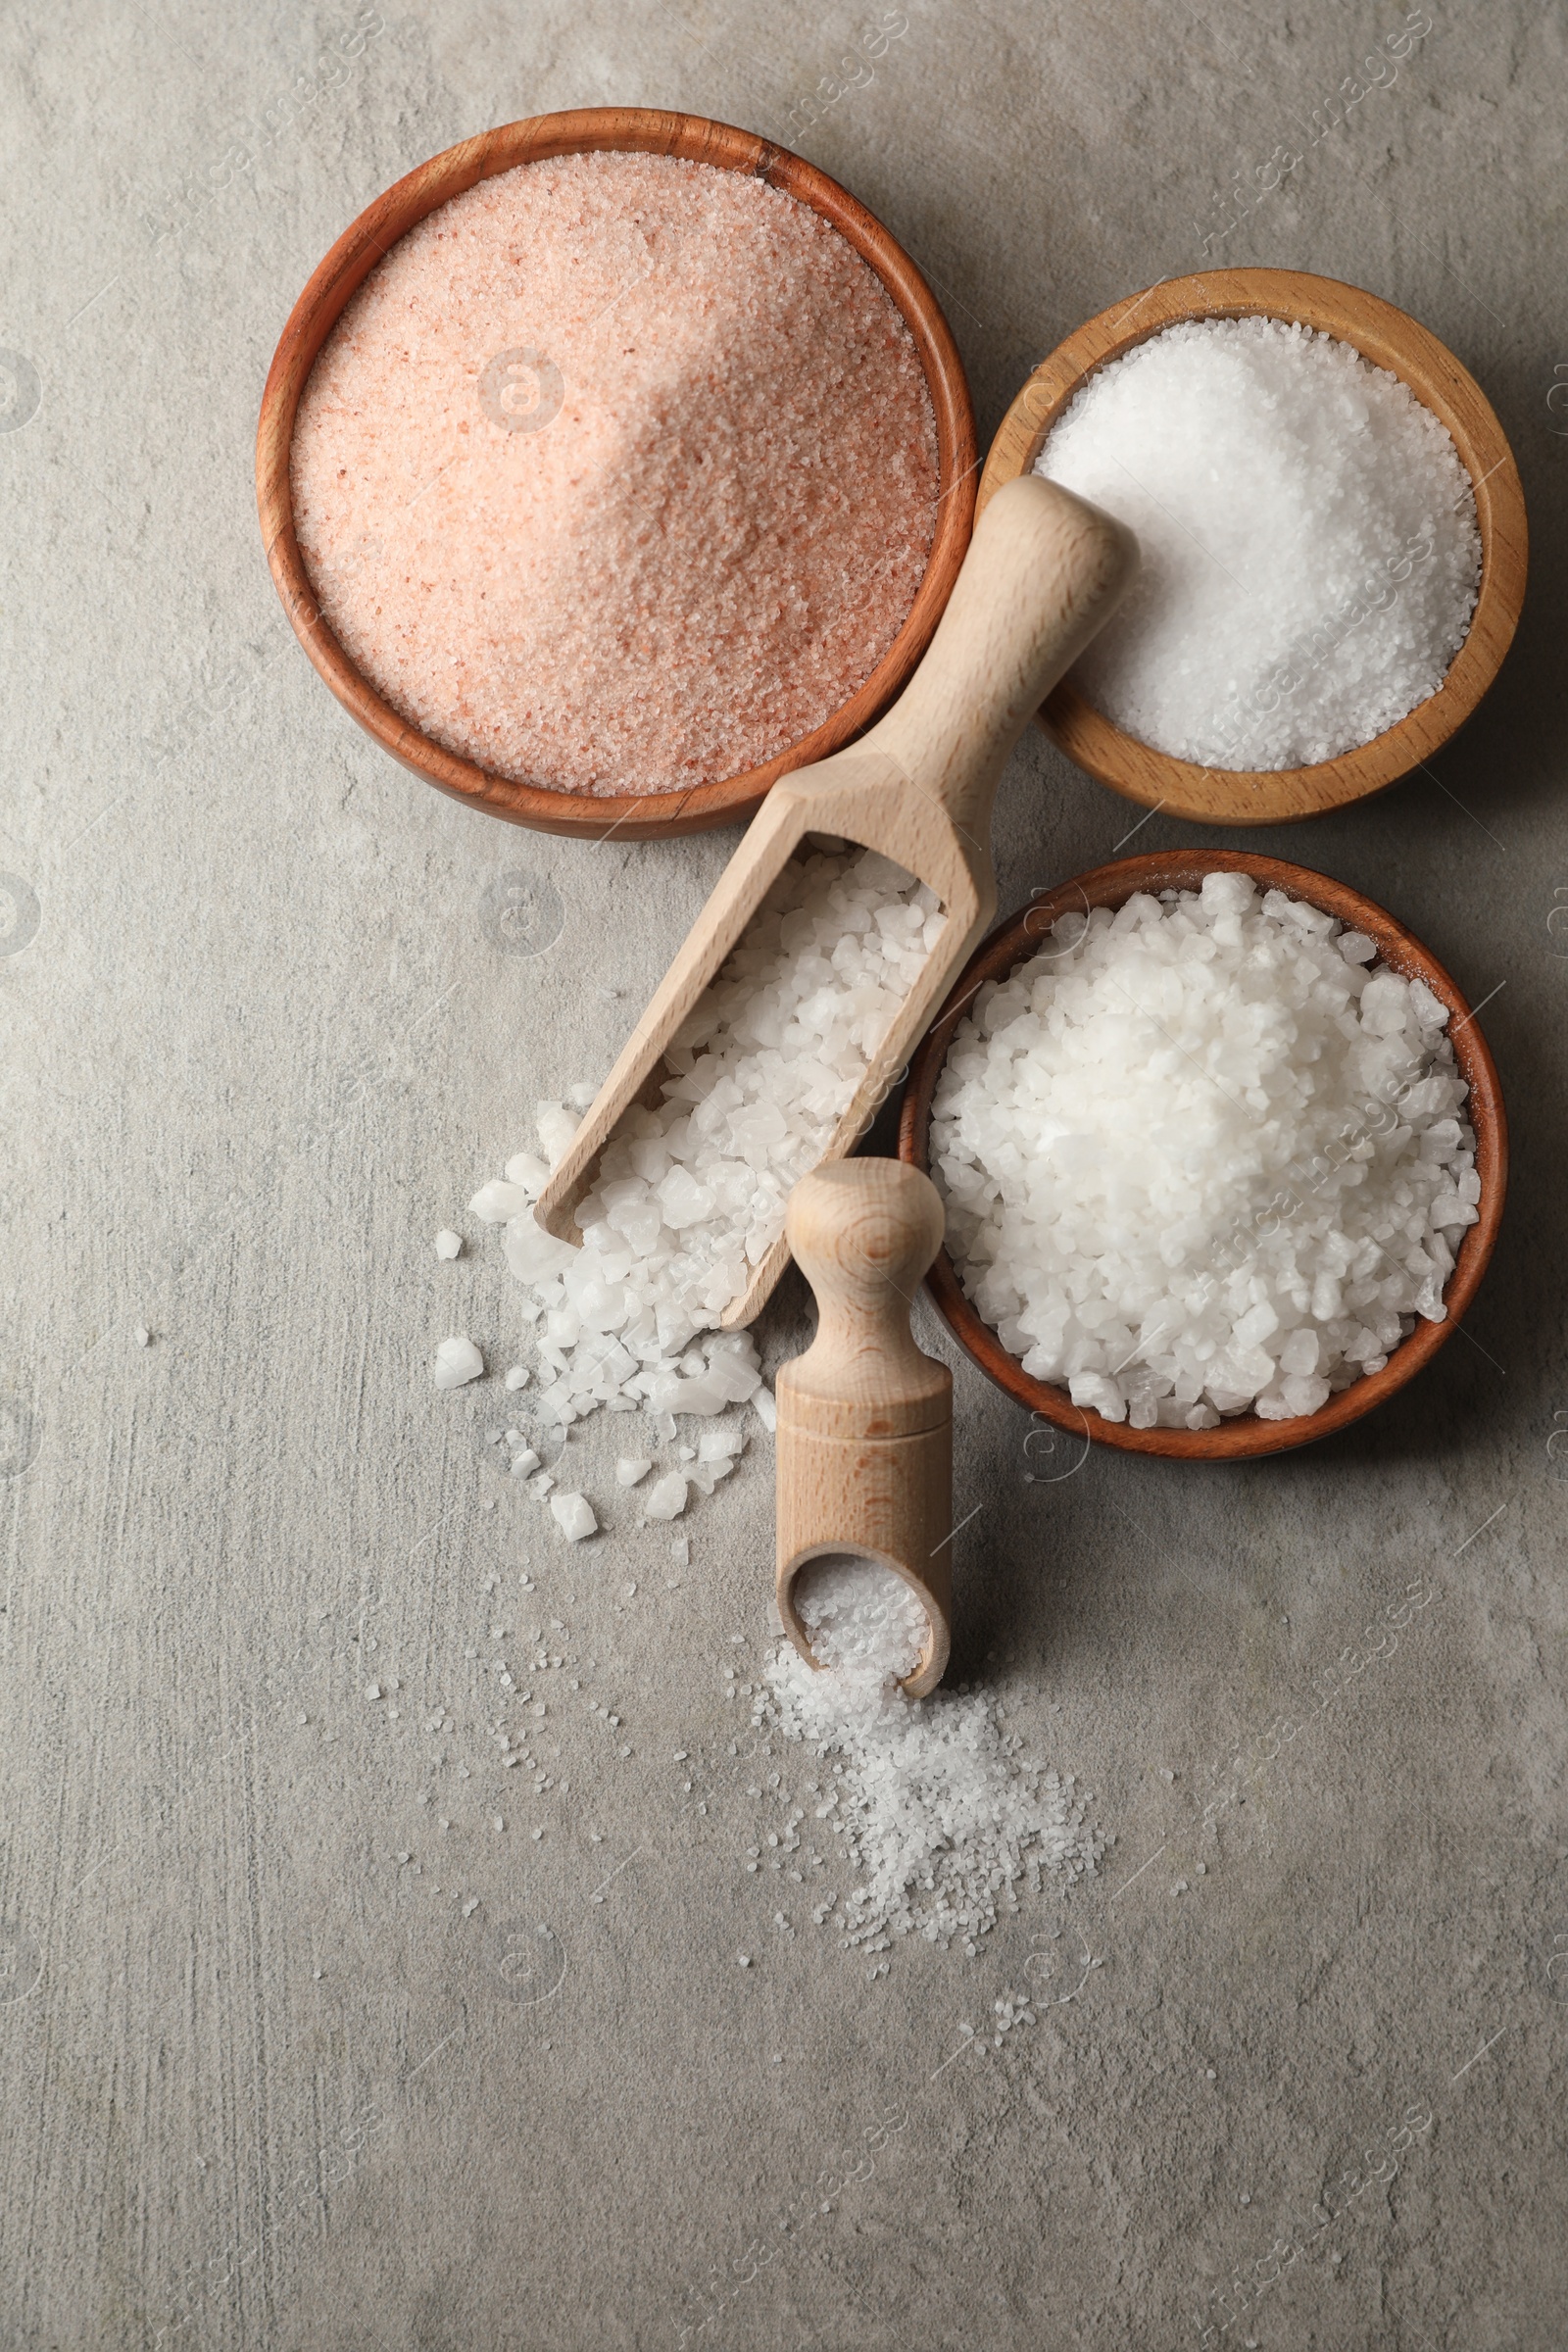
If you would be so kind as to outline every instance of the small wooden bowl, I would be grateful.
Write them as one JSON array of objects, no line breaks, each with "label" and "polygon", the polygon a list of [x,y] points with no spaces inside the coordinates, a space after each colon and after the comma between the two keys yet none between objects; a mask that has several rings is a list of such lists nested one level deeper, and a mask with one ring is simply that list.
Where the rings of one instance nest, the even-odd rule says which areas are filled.
[{"label": "small wooden bowl", "polygon": [[[400,763],[459,799],[538,830],[580,836],[667,837],[742,822],[754,812],[778,775],[828,757],[869,726],[902,690],[930,641],[959,568],[972,529],[977,460],[973,416],[964,368],[939,305],[917,269],[884,226],[838,184],[809,163],[747,131],[700,117],[611,106],[559,113],[500,126],[435,156],[378,197],[346,230],[313,274],[287,320],[263,394],[257,444],[258,506],[268,560],[288,618],[315,667],[350,713]],[[825,217],[873,270],[915,338],[935,412],[939,454],[939,504],[935,537],[921,585],[898,637],[869,678],[827,722],[764,764],[724,780],[680,792],[603,798],[540,788],[502,777],[437,745],[402,718],[347,658],[316,602],[295,536],[289,478],[290,446],[298,403],[313,363],[348,300],[400,236],[447,200],[525,161],[605,149],[667,154],[758,176]]]},{"label": "small wooden bowl", "polygon": [[1418,321],[1371,293],[1325,277],[1276,270],[1236,269],[1167,280],[1089,320],[1037,368],[1012,403],[988,454],[978,495],[977,514],[1002,483],[1033,467],[1049,432],[1090,374],[1179,320],[1264,316],[1304,323],[1349,344],[1371,363],[1397,375],[1450,432],[1474,488],[1483,554],[1480,589],[1468,632],[1439,691],[1382,734],[1334,760],[1286,771],[1241,771],[1205,767],[1156,751],[1116,727],[1066,679],[1054,691],[1039,717],[1070,759],[1096,778],[1142,805],[1206,823],[1273,823],[1320,813],[1387,787],[1435,755],[1472,712],[1492,683],[1513,637],[1526,586],[1528,536],[1523,492],[1509,445],[1484,393],[1452,354]]},{"label": "small wooden bowl", "polygon": [[956,1029],[985,982],[1004,979],[1036,953],[1054,920],[1070,910],[1120,906],[1133,893],[1199,889],[1209,871],[1237,871],[1320,908],[1375,941],[1381,962],[1407,979],[1419,977],[1448,1008],[1456,1063],[1471,1092],[1463,1116],[1475,1132],[1480,1221],[1465,1230],[1444,1296],[1447,1314],[1444,1323],[1419,1322],[1379,1372],[1363,1376],[1308,1416],[1270,1422],[1246,1412],[1208,1430],[1136,1429],[1073,1404],[1067,1391],[1028,1375],[970,1302],[944,1249],[925,1279],[937,1306],[971,1359],[1010,1396],[1036,1414],[1077,1439],[1171,1459],[1236,1460],[1294,1448],[1338,1431],[1375,1408],[1429,1362],[1467,1310],[1493,1252],[1503,1207],[1507,1174],[1506,1121],[1495,1065],[1465,1000],[1445,968],[1394,916],[1355,891],[1312,870],[1252,854],[1178,850],[1123,859],[1093,870],[1047,894],[994,930],[969,962],[914,1059],[901,1118],[899,1155],[929,1173],[929,1123],[933,1095]]}]

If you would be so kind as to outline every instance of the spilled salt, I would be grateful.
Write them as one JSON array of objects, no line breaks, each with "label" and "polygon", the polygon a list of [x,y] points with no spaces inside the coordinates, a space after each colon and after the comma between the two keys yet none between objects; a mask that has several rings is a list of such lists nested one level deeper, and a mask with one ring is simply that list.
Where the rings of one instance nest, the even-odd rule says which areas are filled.
[{"label": "spilled salt", "polygon": [[[917,1934],[944,1946],[957,1939],[971,1954],[1004,1911],[1017,1910],[1019,1886],[1038,1893],[1047,1874],[1069,1879],[1095,1869],[1101,1849],[1072,1780],[1025,1760],[1021,1739],[1001,1729],[994,1701],[983,1691],[908,1700],[897,1684],[916,1663],[928,1629],[925,1614],[908,1586],[878,1562],[843,1556],[797,1579],[796,1604],[817,1655],[834,1662],[813,1668],[787,1642],[767,1662],[753,1720],[832,1764],[832,1786],[813,1807],[815,1819],[829,1820],[859,1881],[834,1914],[846,1944],[880,1950],[895,1936]],[[784,1845],[794,1851],[806,1810],[793,1809]]]},{"label": "spilled salt", "polygon": [[[819,1158],[940,935],[944,920],[932,893],[876,852],[793,859],[665,1055],[670,1075],[656,1108],[633,1107],[603,1153],[593,1185],[575,1213],[583,1245],[562,1243],[540,1228],[530,1204],[547,1172],[543,1160],[515,1155],[508,1181],[488,1184],[472,1203],[476,1213],[505,1223],[506,1260],[526,1291],[541,1360],[534,1409],[541,1422],[564,1426],[622,1398],[658,1415],[712,1414],[764,1394],[750,1335],[716,1333],[720,1318],[779,1235],[791,1187]],[[544,1105],[539,1130],[553,1159],[569,1141],[578,1121],[561,1105]],[[701,1465],[710,1483],[735,1446]],[[673,1508],[649,1497],[650,1516],[674,1516]]]}]

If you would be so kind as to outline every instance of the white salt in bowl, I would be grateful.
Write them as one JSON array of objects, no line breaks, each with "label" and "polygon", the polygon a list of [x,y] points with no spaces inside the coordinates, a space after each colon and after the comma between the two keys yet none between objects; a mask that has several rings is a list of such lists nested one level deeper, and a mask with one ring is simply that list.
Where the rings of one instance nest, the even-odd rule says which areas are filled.
[{"label": "white salt in bowl", "polygon": [[1404,979],[1420,979],[1450,1011],[1446,1032],[1469,1095],[1463,1115],[1476,1136],[1476,1169],[1481,1185],[1477,1223],[1466,1230],[1444,1294],[1445,1321],[1420,1320],[1379,1370],[1351,1382],[1312,1414],[1277,1421],[1242,1412],[1209,1429],[1136,1428],[1073,1403],[1067,1391],[1027,1373],[968,1298],[944,1249],[925,1279],[934,1302],[974,1363],[1032,1414],[1071,1440],[1064,1458],[1075,1467],[1091,1443],[1180,1460],[1236,1460],[1287,1450],[1331,1435],[1374,1409],[1414,1377],[1446,1343],[1471,1302],[1494,1250],[1508,1178],[1506,1122],[1497,1071],[1469,1004],[1442,964],[1397,919],[1359,893],[1315,871],[1257,855],[1180,850],[1118,860],[1063,884],[1001,924],[981,946],[956,984],[912,1064],[901,1119],[899,1155],[928,1173],[931,1104],[954,1035],[983,985],[1004,979],[1036,955],[1054,921],[1069,912],[1119,906],[1137,892],[1199,891],[1209,872],[1244,872],[1259,887],[1306,902],[1374,941],[1381,963]]},{"label": "white salt in bowl", "polygon": [[1210,824],[1275,823],[1323,812],[1389,786],[1434,757],[1475,709],[1494,678],[1514,634],[1526,584],[1528,534],[1522,486],[1509,446],[1487,397],[1452,353],[1415,319],[1371,293],[1331,279],[1282,270],[1217,270],[1162,282],[1094,318],[1070,336],[1035,370],[1012,403],[989,451],[977,500],[977,514],[1004,482],[1032,469],[1052,429],[1091,375],[1179,321],[1265,317],[1326,332],[1397,376],[1448,431],[1472,483],[1482,546],[1482,580],[1467,633],[1440,689],[1385,732],[1335,759],[1294,769],[1255,771],[1206,767],[1156,750],[1116,726],[1067,678],[1056,687],[1039,714],[1042,723],[1077,766],[1141,805]]},{"label": "white salt in bowl", "polygon": [[[602,839],[664,837],[744,822],[779,775],[826,758],[865,730],[901,692],[929,643],[966,551],[972,527],[977,458],[972,409],[962,362],[933,292],[890,232],[847,191],[806,160],[744,130],[703,118],[640,109],[610,107],[559,113],[497,127],[430,159],[376,199],[340,237],[308,282],[284,328],[263,395],[257,445],[258,505],[269,564],[290,623],[317,671],[353,717],[402,765],[467,804],[539,830]],[[759,767],[691,789],[634,796],[602,796],[542,788],[496,774],[433,741],[399,715],[353,662],[325,623],[297,542],[290,484],[290,450],[297,409],[314,362],[348,301],[392,245],[439,205],[520,163],[605,149],[674,156],[760,178],[822,216],[868,265],[911,331],[933,406],[938,443],[938,506],[934,539],[919,588],[894,642],[864,683],[819,727]]]}]

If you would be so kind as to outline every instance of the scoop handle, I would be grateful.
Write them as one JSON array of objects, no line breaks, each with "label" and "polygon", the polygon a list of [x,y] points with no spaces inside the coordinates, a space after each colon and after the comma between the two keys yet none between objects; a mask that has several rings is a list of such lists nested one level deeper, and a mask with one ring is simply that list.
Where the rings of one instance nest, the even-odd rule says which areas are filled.
[{"label": "scoop handle", "polygon": [[1027,473],[1002,486],[985,509],[930,647],[903,697],[861,743],[895,757],[910,783],[942,804],[959,830],[988,843],[993,796],[1006,760],[1031,716],[1111,612],[1138,566],[1138,543],[1122,523],[1042,476]]},{"label": "scoop handle", "polygon": [[940,1196],[924,1174],[897,1160],[860,1158],[818,1166],[791,1194],[786,1228],[792,1251],[814,1290],[820,1313],[816,1338],[804,1354],[781,1368],[776,1381],[776,1592],[782,1624],[804,1656],[812,1655],[792,1598],[796,1577],[812,1560],[835,1554],[874,1560],[898,1573],[922,1601],[931,1633],[925,1650],[905,1688],[916,1697],[934,1688],[946,1666],[951,1643],[952,1530],[952,1374],[915,1345],[909,1326],[911,1296],[939,1248],[944,1221]]}]

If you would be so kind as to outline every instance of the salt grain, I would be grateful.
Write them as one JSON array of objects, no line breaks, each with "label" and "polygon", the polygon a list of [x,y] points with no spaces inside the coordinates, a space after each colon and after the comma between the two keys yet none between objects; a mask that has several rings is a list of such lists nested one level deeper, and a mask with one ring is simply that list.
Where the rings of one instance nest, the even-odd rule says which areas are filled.
[{"label": "salt grain", "polygon": [[652,1521],[670,1521],[684,1511],[688,1497],[688,1483],[679,1473],[672,1471],[660,1478],[645,1498],[645,1515]]},{"label": "salt grain", "polygon": [[598,1523],[592,1507],[580,1493],[558,1493],[550,1495],[550,1511],[563,1532],[572,1544],[580,1542],[597,1532]]},{"label": "salt grain", "polygon": [[553,789],[635,794],[699,786],[760,764],[825,721],[867,677],[902,628],[923,574],[935,528],[938,470],[934,413],[912,335],[874,273],[836,228],[760,176],[650,154],[603,153],[540,160],[480,181],[416,223],[370,271],[329,333],[303,390],[290,457],[293,509],[302,554],[328,623],[350,657],[400,712],[436,741],[501,774]]},{"label": "salt grain", "polygon": [[1203,764],[1269,771],[1325,760],[1372,739],[1437,691],[1464,637],[1475,603],[1482,560],[1473,489],[1448,431],[1396,374],[1373,367],[1347,343],[1273,318],[1178,322],[1092,375],[1049,435],[1035,468],[1129,523],[1140,541],[1142,569],[1123,605],[1074,667],[1073,682],[1118,726],[1156,749]]},{"label": "salt grain", "polygon": [[982,993],[956,1033],[932,1105],[931,1167],[948,1204],[948,1247],[967,1295],[1028,1373],[1066,1386],[1074,1403],[1135,1427],[1208,1427],[1249,1408],[1267,1420],[1309,1414],[1364,1373],[1378,1370],[1419,1317],[1441,1322],[1458,1235],[1479,1216],[1474,1134],[1461,1120],[1467,1092],[1444,1030],[1447,1011],[1424,984],[1345,958],[1333,917],[1235,873],[1214,872],[1199,894],[1135,895],[1120,909],[1063,916],[1032,961]]},{"label": "salt grain", "polygon": [[481,1375],[484,1370],[483,1356],[477,1347],[466,1337],[451,1337],[438,1344],[432,1369],[433,1384],[440,1390],[450,1390],[465,1384]]},{"label": "salt grain", "polygon": [[435,1238],[435,1250],[438,1260],[453,1260],[459,1256],[462,1249],[462,1237],[449,1227],[438,1232]]}]

